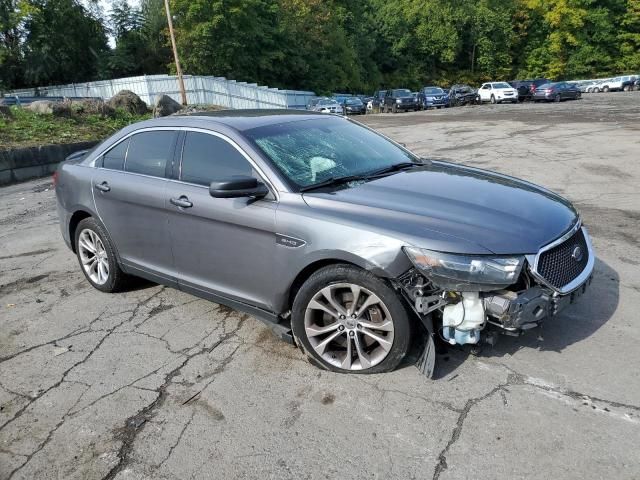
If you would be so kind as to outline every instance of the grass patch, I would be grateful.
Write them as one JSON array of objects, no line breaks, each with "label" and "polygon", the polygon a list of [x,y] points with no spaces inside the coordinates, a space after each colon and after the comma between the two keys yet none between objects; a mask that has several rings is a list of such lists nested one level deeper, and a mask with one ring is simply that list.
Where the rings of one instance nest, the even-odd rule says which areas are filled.
[{"label": "grass patch", "polygon": [[77,114],[70,118],[55,117],[51,115],[38,114],[19,107],[12,107],[13,119],[0,118],[0,149],[35,146],[49,144],[60,144],[87,141],[102,140],[129,124],[146,119],[151,118],[151,114],[135,115],[118,109],[113,117],[105,117],[95,114]]}]

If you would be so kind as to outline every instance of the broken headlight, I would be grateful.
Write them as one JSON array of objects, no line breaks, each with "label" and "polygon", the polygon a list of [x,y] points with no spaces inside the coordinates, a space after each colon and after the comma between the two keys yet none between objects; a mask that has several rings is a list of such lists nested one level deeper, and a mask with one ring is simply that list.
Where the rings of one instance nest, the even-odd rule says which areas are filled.
[{"label": "broken headlight", "polygon": [[490,291],[506,287],[516,282],[520,274],[525,258],[521,256],[508,256],[462,255],[439,252],[412,247],[404,247],[404,251],[419,271],[442,289],[454,291]]}]

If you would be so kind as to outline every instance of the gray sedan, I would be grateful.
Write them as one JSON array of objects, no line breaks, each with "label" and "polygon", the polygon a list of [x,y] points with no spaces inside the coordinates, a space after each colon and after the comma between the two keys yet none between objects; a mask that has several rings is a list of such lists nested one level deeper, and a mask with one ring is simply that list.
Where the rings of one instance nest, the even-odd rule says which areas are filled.
[{"label": "gray sedan", "polygon": [[513,178],[473,168],[420,158],[374,131],[340,116],[288,111],[235,111],[150,120],[127,127],[92,150],[73,155],[57,169],[56,190],[62,236],[76,255],[85,278],[99,291],[114,292],[126,288],[131,277],[143,277],[235,308],[266,321],[281,337],[295,342],[317,366],[340,372],[382,372],[396,368],[414,342],[422,343],[427,373],[433,373],[434,341],[463,345],[480,343],[486,335],[524,331],[557,314],[587,290],[595,259],[587,232],[570,202],[547,190]]}]

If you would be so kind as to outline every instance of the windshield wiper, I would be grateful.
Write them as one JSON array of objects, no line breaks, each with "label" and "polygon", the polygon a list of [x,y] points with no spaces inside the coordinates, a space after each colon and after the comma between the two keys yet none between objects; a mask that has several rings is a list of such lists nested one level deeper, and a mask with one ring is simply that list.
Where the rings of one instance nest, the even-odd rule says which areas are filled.
[{"label": "windshield wiper", "polygon": [[406,162],[401,162],[369,173],[342,177],[331,177],[321,182],[314,184],[302,187],[298,191],[304,192],[326,187],[341,185],[355,181],[364,181],[388,175],[398,171],[424,166],[424,163]]},{"label": "windshield wiper", "polygon": [[305,192],[325,187],[336,186],[351,182],[353,181],[364,180],[368,178],[368,175],[349,175],[351,176],[337,177],[331,177],[325,180],[318,183],[302,187],[298,190],[301,192]]},{"label": "windshield wiper", "polygon": [[374,178],[382,176],[400,171],[418,167],[424,166],[424,163],[408,162],[403,162],[394,164],[372,172],[366,175],[367,178]]}]

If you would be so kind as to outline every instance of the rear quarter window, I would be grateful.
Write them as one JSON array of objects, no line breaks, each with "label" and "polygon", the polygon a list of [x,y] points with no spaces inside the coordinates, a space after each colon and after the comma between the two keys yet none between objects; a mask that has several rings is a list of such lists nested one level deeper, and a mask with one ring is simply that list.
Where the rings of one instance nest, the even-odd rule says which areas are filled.
[{"label": "rear quarter window", "polygon": [[115,170],[123,170],[130,139],[126,139],[115,146],[103,155],[102,162],[102,167],[105,168]]}]

